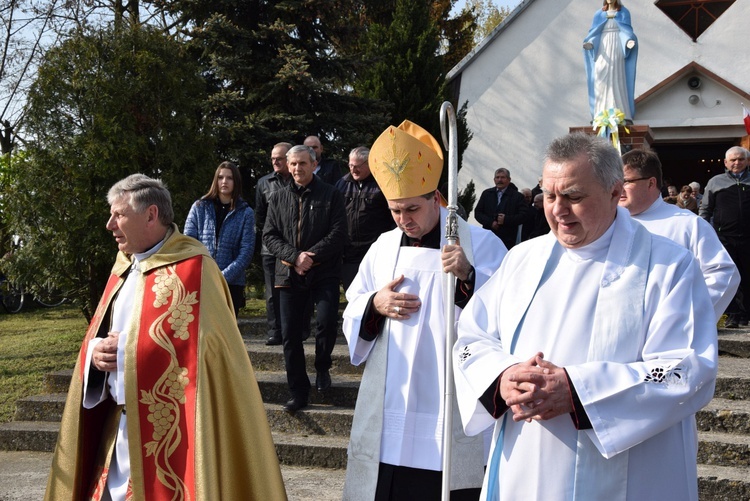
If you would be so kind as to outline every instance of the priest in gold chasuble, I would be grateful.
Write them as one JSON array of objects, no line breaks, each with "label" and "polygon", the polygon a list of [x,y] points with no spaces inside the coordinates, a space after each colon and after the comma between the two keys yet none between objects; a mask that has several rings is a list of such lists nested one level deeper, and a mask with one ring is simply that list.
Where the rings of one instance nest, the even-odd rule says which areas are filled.
[{"label": "priest in gold chasuble", "polygon": [[109,192],[111,215],[106,227],[112,232],[120,251],[99,305],[86,334],[72,378],[45,499],[182,500],[285,500],[286,496],[278,462],[254,372],[235,321],[228,287],[214,261],[200,242],[182,235],[174,224],[170,194],[161,182],[137,173],[115,184]]}]

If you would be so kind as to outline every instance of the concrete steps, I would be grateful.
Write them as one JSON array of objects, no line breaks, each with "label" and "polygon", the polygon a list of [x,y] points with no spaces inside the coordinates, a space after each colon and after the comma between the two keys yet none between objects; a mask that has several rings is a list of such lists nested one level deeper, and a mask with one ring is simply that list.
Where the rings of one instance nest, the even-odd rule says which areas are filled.
[{"label": "concrete steps", "polygon": [[[362,369],[349,364],[348,350],[342,335],[333,351],[332,389],[324,394],[311,390],[309,407],[292,415],[283,410],[283,404],[289,398],[281,346],[265,346],[265,320],[245,320],[240,323],[249,356],[253,364],[280,461],[286,466],[313,468],[342,469],[346,467],[346,451]],[[699,433],[699,486],[701,500],[729,500],[750,499],[750,329],[720,330],[719,345],[721,353],[715,398],[695,416]],[[49,373],[46,378],[47,394],[33,396],[18,400],[15,421],[0,425],[0,450],[53,451],[58,431],[59,423],[72,370]],[[305,344],[308,372],[314,387],[314,342],[308,339]]]}]

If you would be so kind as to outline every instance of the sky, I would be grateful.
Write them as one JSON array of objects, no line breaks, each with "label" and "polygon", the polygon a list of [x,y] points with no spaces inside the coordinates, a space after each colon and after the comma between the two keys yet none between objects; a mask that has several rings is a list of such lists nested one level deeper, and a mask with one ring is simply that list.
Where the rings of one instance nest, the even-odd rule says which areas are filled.
[{"label": "sky", "polygon": [[[495,6],[499,8],[503,7],[507,7],[510,11],[523,1],[521,0],[492,0],[492,2]],[[458,0],[455,4],[453,10],[455,12],[460,12],[466,4],[466,0]]]}]

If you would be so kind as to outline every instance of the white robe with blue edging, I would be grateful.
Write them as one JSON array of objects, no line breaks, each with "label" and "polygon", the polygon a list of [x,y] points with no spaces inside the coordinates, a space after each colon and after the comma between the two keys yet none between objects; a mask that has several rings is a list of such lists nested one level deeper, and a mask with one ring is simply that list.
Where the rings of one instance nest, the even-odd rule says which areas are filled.
[{"label": "white robe with blue edging", "polygon": [[717,337],[712,304],[702,275],[691,253],[662,237],[652,235],[631,219],[626,210],[618,207],[616,221],[600,239],[580,249],[564,249],[551,234],[520,244],[509,252],[500,269],[473,297],[460,317],[454,359],[458,402],[467,435],[476,434],[495,421],[478,399],[506,367],[531,358],[538,350],[551,362],[566,369],[593,428],[577,431],[569,414],[543,421],[513,422],[508,411],[496,421],[494,442],[481,499],[628,500],[657,499],[697,500],[697,437],[694,414],[712,399],[717,369]]}]

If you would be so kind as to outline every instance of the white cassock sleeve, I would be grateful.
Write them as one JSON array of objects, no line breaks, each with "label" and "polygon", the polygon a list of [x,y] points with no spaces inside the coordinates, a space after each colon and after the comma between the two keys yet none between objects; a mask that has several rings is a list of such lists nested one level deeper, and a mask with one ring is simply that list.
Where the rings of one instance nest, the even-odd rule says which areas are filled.
[{"label": "white cassock sleeve", "polygon": [[655,256],[664,263],[652,263],[647,286],[644,322],[644,339],[640,359],[631,363],[593,362],[565,367],[593,427],[587,433],[604,457],[609,458],[654,436],[694,414],[708,403],[713,396],[718,364],[718,348],[713,309],[703,275],[692,255],[686,254],[679,262],[670,262],[667,256]]},{"label": "white cassock sleeve", "polygon": [[[478,434],[494,424],[495,420],[479,401],[480,397],[506,368],[521,361],[504,350],[499,335],[500,330],[499,317],[495,313],[502,294],[503,274],[502,266],[472,298],[465,308],[459,320],[458,329],[460,340],[454,347],[454,375],[459,407],[466,435],[471,436]],[[460,361],[461,367],[456,365]]]},{"label": "white cassock sleeve", "polygon": [[[384,251],[386,246],[382,243],[382,237],[372,244],[360,265],[358,272],[346,293],[348,303],[343,315],[343,330],[349,347],[351,363],[355,365],[359,365],[366,360],[377,339],[370,341],[363,340],[359,336],[364,314],[371,297],[392,279],[389,274],[394,270],[379,269],[376,265],[378,253]],[[391,231],[385,234],[390,235]]]}]

